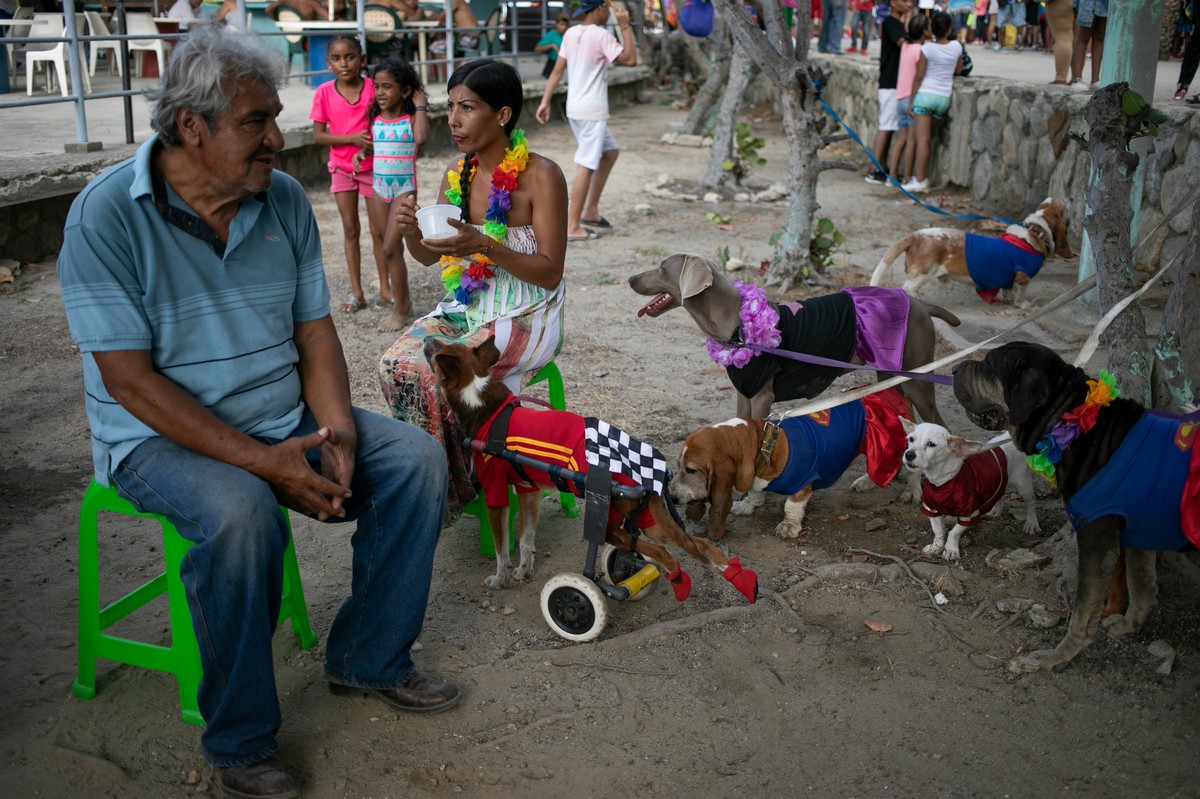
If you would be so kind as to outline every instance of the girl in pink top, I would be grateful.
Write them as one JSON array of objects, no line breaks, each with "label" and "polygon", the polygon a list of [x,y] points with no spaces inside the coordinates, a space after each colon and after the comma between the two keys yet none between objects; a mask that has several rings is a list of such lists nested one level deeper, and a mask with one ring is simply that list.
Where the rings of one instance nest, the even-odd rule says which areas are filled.
[{"label": "girl in pink top", "polygon": [[905,41],[902,45],[898,70],[896,95],[898,116],[898,127],[896,145],[889,153],[888,172],[900,182],[912,176],[916,150],[913,133],[914,119],[908,109],[908,99],[911,95],[913,80],[921,53],[921,44],[929,38],[929,18],[919,13],[910,17]]},{"label": "girl in pink top", "polygon": [[[328,165],[331,176],[331,191],[334,195],[343,226],[344,250],[350,278],[351,293],[339,307],[342,312],[353,313],[366,307],[361,278],[360,224],[358,213],[358,195],[363,196],[369,202],[373,195],[372,159],[368,158],[356,166],[354,159],[364,145],[371,145],[371,134],[368,124],[368,110],[375,94],[373,81],[363,76],[363,54],[358,38],[348,35],[335,37],[329,44],[326,64],[337,78],[322,84],[315,91],[311,114],[314,142],[330,149]],[[391,306],[393,299],[389,289],[387,265],[383,255],[382,231],[373,216],[367,213],[379,279],[381,305]]]}]

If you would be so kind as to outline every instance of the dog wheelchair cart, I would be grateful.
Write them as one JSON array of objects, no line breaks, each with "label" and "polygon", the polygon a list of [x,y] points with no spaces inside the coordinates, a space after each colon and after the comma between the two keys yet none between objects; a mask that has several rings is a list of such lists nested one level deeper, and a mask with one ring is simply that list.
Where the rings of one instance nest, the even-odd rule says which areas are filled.
[{"label": "dog wheelchair cart", "polygon": [[[637,526],[638,513],[653,494],[650,488],[638,485],[629,486],[615,482],[607,468],[593,467],[585,474],[515,452],[492,442],[466,439],[467,448],[509,461],[524,479],[535,483],[523,471],[522,466],[546,472],[560,491],[584,492],[584,537],[587,549],[582,573],[564,572],[551,577],[540,592],[542,614],[553,632],[569,641],[584,642],[599,638],[608,621],[606,597],[618,602],[643,598],[664,570],[637,551],[637,544],[641,531]],[[631,551],[606,543],[606,534],[610,505],[613,498],[633,500],[639,505],[625,520],[624,526],[632,541]],[[665,503],[682,526],[670,499]]]}]

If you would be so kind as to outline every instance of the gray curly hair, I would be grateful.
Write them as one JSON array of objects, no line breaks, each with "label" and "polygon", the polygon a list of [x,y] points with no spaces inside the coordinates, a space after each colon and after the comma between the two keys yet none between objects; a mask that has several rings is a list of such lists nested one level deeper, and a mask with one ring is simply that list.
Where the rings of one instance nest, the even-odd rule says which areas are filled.
[{"label": "gray curly hair", "polygon": [[165,145],[181,144],[176,115],[179,110],[189,109],[199,114],[211,132],[215,132],[218,118],[229,109],[231,102],[230,81],[248,78],[255,79],[278,91],[286,79],[286,65],[282,56],[255,34],[239,32],[218,24],[195,25],[174,50],[159,86],[146,92],[146,97],[151,103],[151,125]]}]

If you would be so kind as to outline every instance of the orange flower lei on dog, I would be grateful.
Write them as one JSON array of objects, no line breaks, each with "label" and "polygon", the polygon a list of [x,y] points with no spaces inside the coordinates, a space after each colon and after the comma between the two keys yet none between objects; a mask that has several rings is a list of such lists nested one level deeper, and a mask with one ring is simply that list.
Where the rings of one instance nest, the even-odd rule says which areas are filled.
[{"label": "orange flower lei on dog", "polygon": [[[511,134],[511,147],[505,149],[505,157],[493,172],[483,232],[494,241],[499,242],[505,238],[507,230],[507,214],[511,207],[511,192],[518,187],[518,177],[528,166],[529,152],[523,130],[517,129]],[[495,275],[490,267],[495,264],[486,255],[493,245],[489,243],[482,251],[471,256],[466,266],[461,259],[451,256],[441,256],[440,261],[442,267],[441,280],[447,291],[452,292],[458,302],[467,306],[476,290],[489,288],[487,280]],[[445,194],[449,202],[462,208],[463,204],[461,176],[464,163],[460,158],[456,167],[447,171],[448,188]],[[478,157],[472,157],[467,182],[473,178],[478,163]]]},{"label": "orange flower lei on dog", "polygon": [[1120,396],[1120,391],[1115,385],[1114,375],[1102,370],[1098,380],[1087,380],[1089,389],[1084,402],[1064,414],[1048,433],[1036,444],[1037,454],[1027,455],[1027,462],[1032,470],[1042,475],[1053,484],[1055,483],[1055,464],[1061,460],[1064,451],[1080,435],[1089,431],[1097,423],[1099,410]]}]

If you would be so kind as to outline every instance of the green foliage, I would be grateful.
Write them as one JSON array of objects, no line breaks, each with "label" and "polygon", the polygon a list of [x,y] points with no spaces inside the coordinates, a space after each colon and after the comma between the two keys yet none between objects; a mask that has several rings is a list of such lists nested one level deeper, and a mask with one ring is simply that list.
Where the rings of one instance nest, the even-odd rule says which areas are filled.
[{"label": "green foliage", "polygon": [[710,211],[706,213],[708,221],[715,224],[729,224],[731,221],[731,216]]},{"label": "green foliage", "polygon": [[809,254],[809,265],[819,273],[824,273],[826,269],[834,263],[833,253],[843,242],[843,235],[835,226],[831,219],[824,217],[818,220],[816,229],[810,243]]},{"label": "green foliage", "polygon": [[717,249],[716,253],[719,264],[724,268],[726,267],[731,257],[728,245]]},{"label": "green foliage", "polygon": [[732,174],[736,183],[740,184],[743,177],[748,174],[751,167],[764,165],[767,161],[759,155],[758,150],[765,145],[765,141],[761,138],[752,135],[749,124],[745,122],[738,122],[735,132],[734,158],[722,161],[722,169]]},{"label": "green foliage", "polygon": [[1159,125],[1168,120],[1166,115],[1149,105],[1139,93],[1131,90],[1126,90],[1121,97],[1122,111],[1125,116],[1139,121],[1139,125],[1132,135],[1130,139],[1148,135],[1152,137],[1157,135]]}]

